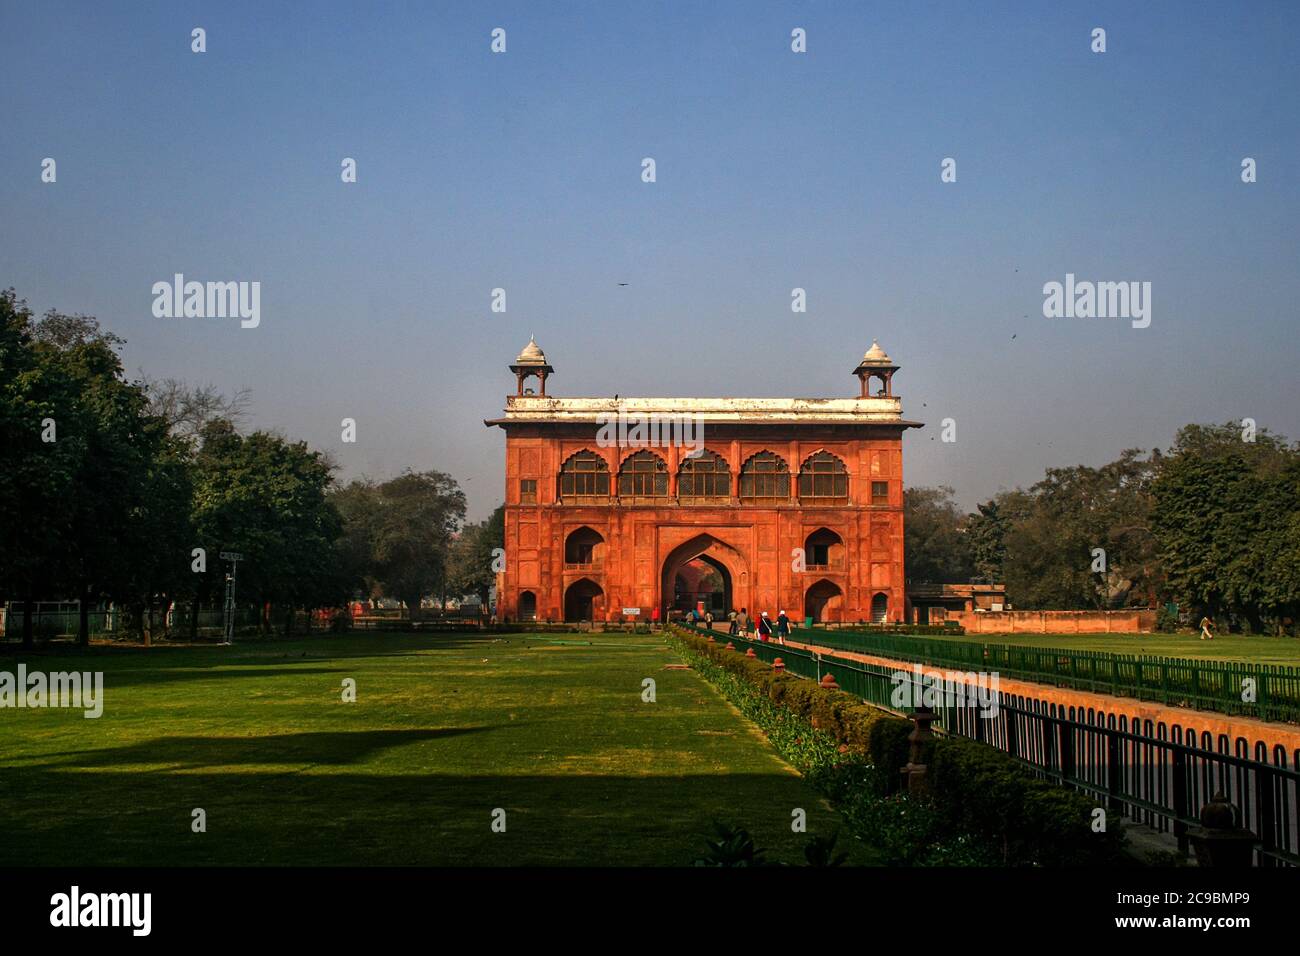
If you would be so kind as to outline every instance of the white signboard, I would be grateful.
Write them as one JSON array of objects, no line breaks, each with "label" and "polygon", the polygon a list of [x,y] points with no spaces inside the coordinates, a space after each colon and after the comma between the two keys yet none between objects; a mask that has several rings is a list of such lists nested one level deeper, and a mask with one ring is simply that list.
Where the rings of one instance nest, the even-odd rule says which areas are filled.
[{"label": "white signboard", "polygon": [[638,607],[626,607],[622,609],[622,613],[626,616],[638,616],[642,610]]}]

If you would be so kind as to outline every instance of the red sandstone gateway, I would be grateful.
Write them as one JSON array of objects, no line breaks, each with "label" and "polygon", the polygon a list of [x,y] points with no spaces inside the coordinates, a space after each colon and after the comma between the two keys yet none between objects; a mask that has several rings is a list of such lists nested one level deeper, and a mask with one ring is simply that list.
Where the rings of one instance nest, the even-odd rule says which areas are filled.
[{"label": "red sandstone gateway", "polygon": [[[902,434],[919,423],[903,420],[900,399],[892,393],[892,376],[898,368],[875,342],[854,371],[862,383],[859,397],[822,399],[674,398],[554,398],[546,395],[546,378],[555,371],[532,339],[510,367],[516,375],[516,394],[507,398],[504,417],[484,423],[506,431],[505,570],[498,578],[498,607],[505,620],[618,621],[626,609],[639,609],[641,619],[697,608],[720,617],[744,606],[753,618],[785,608],[792,619],[823,622],[904,621]],[[871,379],[881,382],[877,394],[868,395]],[[524,383],[538,379],[536,394]]]}]

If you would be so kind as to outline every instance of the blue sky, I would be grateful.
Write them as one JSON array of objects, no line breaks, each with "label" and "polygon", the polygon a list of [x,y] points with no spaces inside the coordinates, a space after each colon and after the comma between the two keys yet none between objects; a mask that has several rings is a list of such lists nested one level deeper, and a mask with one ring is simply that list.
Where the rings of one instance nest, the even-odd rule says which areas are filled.
[{"label": "blue sky", "polygon": [[[484,428],[514,384],[506,367],[533,332],[557,370],[548,390],[560,395],[854,395],[853,367],[874,336],[903,367],[894,380],[908,417],[928,423],[905,440],[908,484],[953,484],[967,506],[1061,464],[1107,462],[1126,447],[1167,446],[1180,424],[1244,418],[1300,438],[1296,335],[1300,322],[1300,191],[1293,165],[1300,152],[1300,6],[1289,3],[475,3],[4,3],[0,5],[0,284],[15,286],[34,308],[89,312],[127,339],[128,369],[253,391],[251,425],[277,428],[333,453],[346,477],[437,467],[460,478],[478,518],[502,499],[503,434]],[[153,317],[151,285],[178,272],[192,279],[261,281],[262,324]],[[1152,325],[1136,330],[1124,319],[1045,319],[1042,286],[1070,272],[1084,280],[1152,282]],[[357,419],[358,443],[340,443],[341,418]],[[807,29],[808,53],[790,52],[792,28]],[[58,183],[40,182],[42,158],[57,159]],[[340,182],[342,158],[357,159],[358,183]],[[793,287],[807,289],[808,313],[790,312]],[[190,30],[206,29],[208,53],[190,52]],[[490,53],[492,28],[507,30],[507,53]],[[957,159],[957,183],[939,182],[944,157]],[[1240,161],[1257,160],[1258,183],[1241,183]],[[1107,53],[1090,52],[1090,31],[1107,29]],[[507,289],[507,313],[489,311],[494,287]],[[939,441],[942,418],[957,420],[957,442]],[[657,183],[641,182],[642,157],[656,159]]]}]

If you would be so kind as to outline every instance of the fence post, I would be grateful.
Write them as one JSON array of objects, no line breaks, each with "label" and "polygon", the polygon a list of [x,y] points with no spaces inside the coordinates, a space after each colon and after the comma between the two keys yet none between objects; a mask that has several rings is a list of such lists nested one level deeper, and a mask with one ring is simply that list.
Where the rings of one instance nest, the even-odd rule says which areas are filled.
[{"label": "fence post", "polygon": [[[1268,767],[1261,762],[1255,769],[1255,790],[1259,835],[1262,841],[1261,850],[1268,851],[1276,847],[1274,824],[1274,775]],[[1274,860],[1263,852],[1260,858],[1262,866],[1274,866]]]},{"label": "fence post", "polygon": [[1062,718],[1060,725],[1060,763],[1063,782],[1071,782],[1075,775],[1075,762],[1073,728],[1072,723]]},{"label": "fence post", "polygon": [[1117,732],[1112,728],[1105,728],[1107,759],[1107,805],[1109,810],[1119,811],[1121,807],[1120,795],[1122,791],[1122,768],[1120,762],[1120,742]]},{"label": "fence post", "polygon": [[1184,821],[1188,814],[1188,802],[1186,764],[1186,753],[1181,749],[1175,749],[1173,755],[1173,773],[1172,790],[1174,819],[1173,828],[1180,853],[1186,854],[1188,850],[1187,826]]},{"label": "fence post", "polygon": [[1045,713],[1039,715],[1042,721],[1041,732],[1043,751],[1043,768],[1050,774],[1056,764],[1056,753],[1054,727],[1054,718],[1050,717]]},{"label": "fence post", "polygon": [[1252,864],[1255,846],[1261,841],[1249,830],[1237,825],[1235,811],[1222,791],[1215,793],[1213,799],[1202,808],[1199,815],[1200,825],[1191,829],[1189,834],[1199,866],[1222,868],[1249,868]]}]

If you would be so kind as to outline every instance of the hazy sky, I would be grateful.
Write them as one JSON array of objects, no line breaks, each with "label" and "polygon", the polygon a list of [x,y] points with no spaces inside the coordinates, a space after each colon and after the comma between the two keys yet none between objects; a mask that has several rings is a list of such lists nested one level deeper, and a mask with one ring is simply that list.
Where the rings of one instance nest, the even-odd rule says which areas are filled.
[{"label": "hazy sky", "polygon": [[[547,389],[557,395],[853,396],[852,368],[875,336],[903,368],[894,379],[907,417],[928,423],[904,440],[907,483],[955,485],[964,506],[1041,476],[1045,466],[1105,462],[1127,447],[1167,446],[1179,424],[1249,418],[1299,438],[1300,6],[1294,3],[463,3],[2,2],[0,25],[0,285],[14,285],[35,309],[90,312],[125,339],[128,369],[253,392],[252,425],[277,428],[333,453],[348,477],[437,467],[460,478],[478,519],[503,498],[503,432],[485,427],[514,385],[507,366],[533,332],[557,370]],[[260,281],[261,325],[250,330],[229,319],[155,319],[151,286],[180,272],[190,279]],[[1078,279],[1152,283],[1151,326],[1135,330],[1128,319],[1044,318],[1044,282]],[[357,419],[358,443],[340,443],[341,418]],[[792,288],[807,289],[808,313],[791,313]],[[356,158],[358,182],[340,182],[342,158]],[[507,30],[507,53],[489,51],[492,28]],[[507,289],[507,313],[489,311],[494,287]],[[1242,158],[1257,160],[1258,183],[1241,182]],[[191,53],[192,28],[207,30],[207,53]],[[957,420],[957,442],[939,441],[943,417]],[[790,51],[793,28],[807,30],[807,54]],[[939,181],[943,158],[957,160],[957,182]],[[1092,28],[1106,28],[1106,53],[1090,51]],[[41,182],[43,158],[57,160],[57,183]],[[655,158],[657,182],[641,182],[642,158]]]}]

